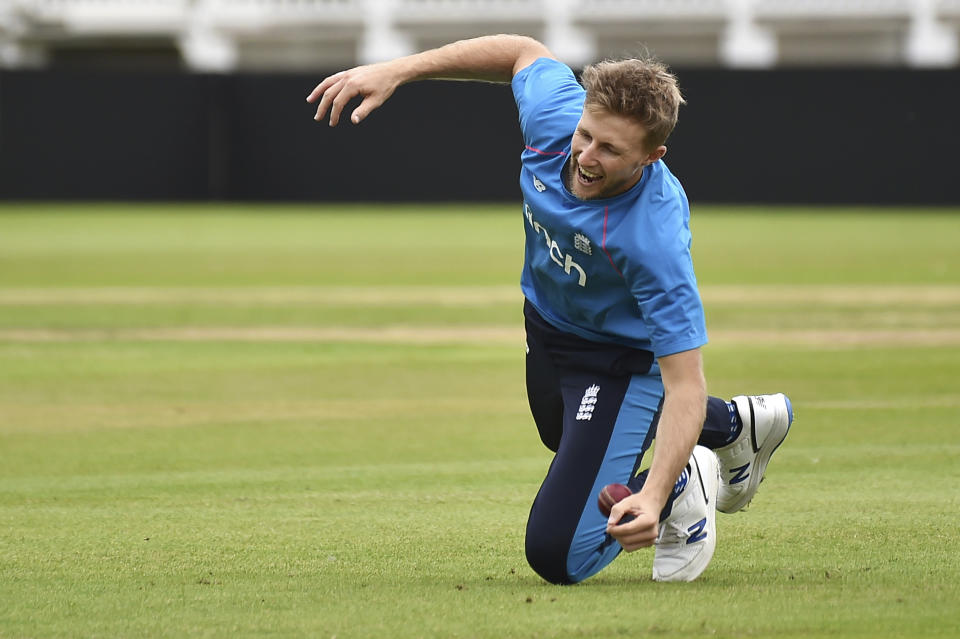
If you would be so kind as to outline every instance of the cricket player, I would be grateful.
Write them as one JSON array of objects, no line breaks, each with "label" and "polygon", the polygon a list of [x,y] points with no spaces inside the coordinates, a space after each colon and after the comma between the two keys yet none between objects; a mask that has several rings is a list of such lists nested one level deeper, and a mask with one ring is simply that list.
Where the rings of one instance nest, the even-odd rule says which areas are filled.
[{"label": "cricket player", "polygon": [[[348,118],[358,125],[405,83],[432,77],[511,82],[525,145],[519,182],[523,199],[520,220],[525,232],[525,259],[521,279],[527,340],[526,375],[529,404],[542,441],[555,455],[532,506],[526,528],[526,556],[532,568],[548,582],[572,585],[598,573],[622,551],[654,546],[653,580],[692,581],[708,567],[716,544],[716,512],[735,513],[753,498],[771,456],[787,435],[794,416],[789,399],[783,394],[734,397],[730,402],[707,396],[700,348],[707,342],[704,314],[690,254],[689,205],[683,187],[662,161],[683,100],[675,77],[658,62],[634,59],[588,65],[581,81],[540,42],[524,36],[498,35],[467,40],[383,63],[357,67],[325,78],[306,99],[317,106],[315,118],[337,126],[352,99],[361,99]],[[610,483],[623,483],[633,491],[605,516],[597,508],[597,493]],[[644,455],[656,439],[649,468],[639,473]]]}]

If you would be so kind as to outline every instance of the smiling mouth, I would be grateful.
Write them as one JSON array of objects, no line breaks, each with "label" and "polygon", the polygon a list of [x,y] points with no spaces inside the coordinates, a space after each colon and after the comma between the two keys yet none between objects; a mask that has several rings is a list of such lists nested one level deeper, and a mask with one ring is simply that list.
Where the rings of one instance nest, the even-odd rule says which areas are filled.
[{"label": "smiling mouth", "polygon": [[580,181],[587,184],[592,184],[602,179],[603,177],[602,175],[591,173],[593,172],[588,171],[578,164],[577,167],[577,174]]}]

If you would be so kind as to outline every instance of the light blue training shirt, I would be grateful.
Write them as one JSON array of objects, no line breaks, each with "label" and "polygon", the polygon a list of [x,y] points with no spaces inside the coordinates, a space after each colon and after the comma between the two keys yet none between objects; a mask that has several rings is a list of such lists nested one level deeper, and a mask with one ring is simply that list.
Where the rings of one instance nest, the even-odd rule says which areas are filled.
[{"label": "light blue training shirt", "polygon": [[614,197],[584,201],[571,194],[564,184],[563,171],[570,154],[572,137],[581,116],[585,94],[569,67],[555,60],[541,58],[515,75],[512,84],[525,145],[520,180],[524,201],[525,257],[520,286],[525,296],[544,319],[557,328],[591,341],[622,344],[651,351],[658,357],[693,349],[707,343],[704,313],[695,278],[690,250],[689,207],[683,188],[661,160],[644,168],[641,180],[629,190]]}]

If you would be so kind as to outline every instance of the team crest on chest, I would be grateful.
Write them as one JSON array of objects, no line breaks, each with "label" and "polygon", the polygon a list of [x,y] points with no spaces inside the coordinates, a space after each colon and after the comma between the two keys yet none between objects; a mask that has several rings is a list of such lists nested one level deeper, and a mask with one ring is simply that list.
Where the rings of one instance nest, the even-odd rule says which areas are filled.
[{"label": "team crest on chest", "polygon": [[574,248],[587,255],[592,255],[592,248],[591,243],[588,237],[578,231],[574,236]]},{"label": "team crest on chest", "polygon": [[534,174],[533,179],[533,184],[536,190],[541,193],[546,190],[546,187]]}]

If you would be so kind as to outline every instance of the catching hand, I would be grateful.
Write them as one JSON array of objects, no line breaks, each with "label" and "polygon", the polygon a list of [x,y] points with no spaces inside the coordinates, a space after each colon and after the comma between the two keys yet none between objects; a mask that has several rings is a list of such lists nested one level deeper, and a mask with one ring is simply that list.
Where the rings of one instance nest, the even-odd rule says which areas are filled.
[{"label": "catching hand", "polygon": [[[613,506],[608,520],[606,532],[616,539],[626,551],[631,552],[638,549],[651,546],[656,541],[658,534],[659,517],[662,505],[658,506],[650,500],[642,493],[637,493],[620,501]],[[618,524],[625,515],[632,515],[633,519],[622,524]]]}]

